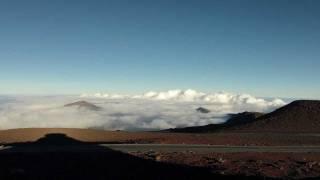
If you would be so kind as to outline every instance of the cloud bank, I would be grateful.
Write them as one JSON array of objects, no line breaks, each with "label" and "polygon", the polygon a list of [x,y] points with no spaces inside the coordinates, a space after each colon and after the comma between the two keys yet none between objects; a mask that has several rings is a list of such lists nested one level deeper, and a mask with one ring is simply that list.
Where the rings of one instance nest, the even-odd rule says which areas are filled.
[{"label": "cloud bank", "polygon": [[[164,92],[150,92],[140,95],[127,95],[98,93],[94,94],[84,94],[80,96],[57,96],[35,97],[0,97],[0,129],[24,128],[35,127],[52,127],[75,128],[95,128],[109,130],[126,130],[161,129],[180,127],[203,125],[213,123],[215,124],[224,122],[227,118],[227,114],[248,111],[269,112],[287,103],[280,99],[267,100],[262,98],[257,98],[247,94],[233,94],[224,92],[216,93],[204,93],[191,90],[171,90]],[[80,100],[84,100],[103,108],[99,111],[93,111],[89,109],[75,107],[64,107],[65,104],[71,103]],[[211,111],[207,114],[200,113],[195,110],[199,107],[203,107]]]}]

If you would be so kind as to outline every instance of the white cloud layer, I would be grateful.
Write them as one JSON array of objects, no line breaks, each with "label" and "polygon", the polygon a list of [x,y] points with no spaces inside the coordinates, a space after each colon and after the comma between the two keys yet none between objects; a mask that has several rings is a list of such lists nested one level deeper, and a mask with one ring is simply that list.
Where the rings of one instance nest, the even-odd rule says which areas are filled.
[{"label": "white cloud layer", "polygon": [[[269,112],[286,104],[283,100],[279,99],[268,100],[245,94],[238,95],[224,92],[208,94],[191,90],[171,90],[166,92],[149,92],[142,95],[130,95],[108,94],[99,93],[95,94],[84,94],[78,97],[74,96],[28,97],[0,97],[0,129],[24,128],[33,127],[53,127],[76,128],[95,128],[112,130],[164,129],[169,128],[190,126],[203,125],[214,123],[221,123],[225,121],[228,113],[235,113],[247,111]],[[84,100],[103,108],[99,111],[93,111],[85,108],[69,107],[64,107],[63,105],[80,100]],[[211,112],[207,114],[203,114],[196,111],[199,106],[209,109]]]}]

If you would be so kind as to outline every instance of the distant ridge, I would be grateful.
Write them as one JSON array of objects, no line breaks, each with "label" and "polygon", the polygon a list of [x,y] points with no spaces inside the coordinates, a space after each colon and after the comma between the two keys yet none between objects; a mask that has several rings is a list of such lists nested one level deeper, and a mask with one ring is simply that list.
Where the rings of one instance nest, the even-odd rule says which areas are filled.
[{"label": "distant ridge", "polygon": [[212,124],[204,126],[182,128],[170,129],[166,131],[173,132],[261,132],[296,133],[320,133],[320,101],[310,100],[298,100],[300,101],[295,101],[272,112],[264,115],[261,113],[252,113],[248,112],[240,113],[235,115],[231,115],[230,119],[226,123],[220,124]]},{"label": "distant ridge", "polygon": [[101,110],[102,108],[91,103],[84,101],[78,101],[76,102],[64,105],[64,107],[77,107],[83,109],[91,110],[96,111]]},{"label": "distant ridge", "polygon": [[253,121],[257,118],[263,115],[262,113],[254,112],[242,112],[244,113],[233,114],[229,114],[230,117],[228,121],[224,123],[220,124],[211,124],[203,126],[198,126],[182,128],[178,128],[166,130],[166,131],[173,132],[199,132],[203,133],[214,132],[224,129],[226,129],[230,127],[239,125],[252,122]]}]

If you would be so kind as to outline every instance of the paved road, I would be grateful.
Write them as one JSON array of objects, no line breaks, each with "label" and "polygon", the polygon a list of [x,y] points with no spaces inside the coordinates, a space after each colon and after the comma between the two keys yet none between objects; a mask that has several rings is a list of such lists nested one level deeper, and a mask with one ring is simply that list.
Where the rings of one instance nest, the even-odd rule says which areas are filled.
[{"label": "paved road", "polygon": [[213,152],[222,153],[249,152],[288,152],[301,153],[316,152],[320,152],[320,146],[228,146],[206,145],[180,145],[158,144],[102,144],[101,146],[107,147],[116,150],[124,152],[139,152],[137,151],[144,152],[150,151],[163,152],[184,152],[207,153]]},{"label": "paved road", "polygon": [[76,146],[72,145],[68,146],[54,146],[44,147],[30,146],[19,148],[14,148],[6,146],[0,146],[0,154],[4,150],[11,150],[14,152],[53,152],[58,151],[83,152],[89,152],[104,151],[103,149],[107,148],[124,152],[146,152],[150,151],[161,152],[184,152],[205,153],[209,153],[213,152],[220,153],[225,153],[248,152],[290,152],[297,153],[320,152],[320,146],[229,146],[207,145],[192,145],[156,144],[101,144],[98,146],[90,147],[84,146]]}]

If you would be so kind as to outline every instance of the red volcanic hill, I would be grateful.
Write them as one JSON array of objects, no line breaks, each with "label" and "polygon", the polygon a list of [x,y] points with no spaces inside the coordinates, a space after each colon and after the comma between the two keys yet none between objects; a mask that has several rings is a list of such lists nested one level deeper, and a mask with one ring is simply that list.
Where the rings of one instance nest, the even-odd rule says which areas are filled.
[{"label": "red volcanic hill", "polygon": [[265,115],[258,118],[254,121],[250,123],[245,124],[228,128],[228,130],[245,131],[270,132],[299,132],[320,133],[320,101],[315,101],[301,100],[299,101],[295,101],[281,108],[280,108],[273,112]]},{"label": "red volcanic hill", "polygon": [[232,116],[226,123],[220,124],[212,124],[204,126],[181,128],[167,130],[170,132],[276,132],[280,133],[284,132],[289,133],[320,133],[320,101],[299,100],[301,101],[295,101],[272,112],[264,115],[260,113],[254,113],[246,112],[237,114]]}]

